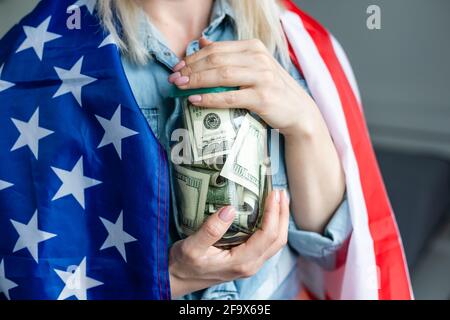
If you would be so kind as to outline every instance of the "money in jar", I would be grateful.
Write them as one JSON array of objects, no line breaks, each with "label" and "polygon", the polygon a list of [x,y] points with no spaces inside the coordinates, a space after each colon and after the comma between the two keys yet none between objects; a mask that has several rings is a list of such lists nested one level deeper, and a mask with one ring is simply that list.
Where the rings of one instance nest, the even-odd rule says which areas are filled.
[{"label": "money in jar", "polygon": [[263,121],[238,106],[232,109],[216,108],[206,108],[192,105],[188,99],[189,95],[208,93],[215,93],[239,89],[233,88],[218,87],[192,90],[185,90],[175,89],[174,96],[182,106],[184,127],[188,141],[182,163],[173,163],[172,177],[174,186],[177,208],[177,229],[181,236],[186,237],[196,232],[207,218],[225,206],[233,206],[236,211],[235,219],[224,237],[214,245],[218,247],[229,248],[238,245],[246,241],[259,227],[264,209],[265,199],[272,186],[269,172],[267,127]]}]

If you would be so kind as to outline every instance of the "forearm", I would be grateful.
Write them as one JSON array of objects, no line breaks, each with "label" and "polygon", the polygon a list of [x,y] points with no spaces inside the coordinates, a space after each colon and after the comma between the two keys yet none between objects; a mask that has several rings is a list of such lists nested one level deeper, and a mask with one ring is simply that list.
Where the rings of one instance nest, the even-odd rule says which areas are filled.
[{"label": "forearm", "polygon": [[303,230],[322,233],[334,213],[342,201],[345,191],[345,176],[336,150],[326,125],[316,105],[310,105],[307,118],[302,121],[308,121],[308,125],[303,125],[285,137],[285,152],[287,171],[291,197],[291,209],[296,226]]}]

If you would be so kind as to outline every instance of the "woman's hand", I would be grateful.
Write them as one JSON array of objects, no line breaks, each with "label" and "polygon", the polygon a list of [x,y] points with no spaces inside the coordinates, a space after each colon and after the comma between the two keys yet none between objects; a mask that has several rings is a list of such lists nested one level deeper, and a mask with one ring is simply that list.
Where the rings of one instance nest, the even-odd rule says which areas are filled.
[{"label": "woman's hand", "polygon": [[311,117],[306,114],[314,111],[314,102],[301,86],[288,74],[272,56],[260,40],[218,42],[212,43],[203,38],[200,40],[201,50],[187,57],[174,68],[175,73],[169,77],[169,81],[182,89],[189,89],[222,86],[230,87],[237,86],[240,90],[221,93],[197,95],[189,97],[190,102],[195,105],[204,107],[225,108],[241,107],[257,113],[265,122],[285,135],[296,135],[302,131],[308,130],[307,126],[312,122],[304,120]]},{"label": "woman's hand", "polygon": [[233,280],[252,276],[259,270],[263,263],[277,253],[287,242],[287,238],[289,218],[289,202],[286,192],[274,191],[266,198],[266,206],[261,227],[244,243],[229,250],[219,249],[213,246],[226,232],[232,223],[235,213],[232,207],[223,208],[209,218],[195,234],[183,240],[177,242],[171,247],[169,262],[169,268],[172,296],[177,297],[209,287],[213,285]]}]

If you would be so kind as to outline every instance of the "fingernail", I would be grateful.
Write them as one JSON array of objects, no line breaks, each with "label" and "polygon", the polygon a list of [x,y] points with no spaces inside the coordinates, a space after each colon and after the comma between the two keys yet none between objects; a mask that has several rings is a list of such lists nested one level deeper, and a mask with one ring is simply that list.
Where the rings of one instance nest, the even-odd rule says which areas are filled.
[{"label": "fingernail", "polygon": [[176,79],[180,78],[181,77],[181,73],[180,72],[176,72],[172,74],[168,77],[168,81],[171,83],[174,83]]},{"label": "fingernail", "polygon": [[275,199],[277,203],[280,203],[280,191],[278,190],[273,191],[275,192]]},{"label": "fingernail", "polygon": [[194,103],[192,104],[198,103],[202,101],[202,96],[200,95],[192,95],[188,97],[189,102]]},{"label": "fingernail", "polygon": [[173,71],[177,72],[179,71],[186,66],[186,62],[183,60],[181,61],[176,65],[173,67]]},{"label": "fingernail", "polygon": [[290,198],[289,194],[287,190],[283,190],[282,193],[283,191],[283,197],[288,203],[290,202]]},{"label": "fingernail", "polygon": [[220,211],[219,216],[220,219],[225,222],[229,222],[234,219],[235,213],[235,209],[232,207],[230,206]]},{"label": "fingernail", "polygon": [[187,84],[189,81],[189,77],[187,76],[182,76],[178,78],[174,81],[177,86],[181,86]]}]

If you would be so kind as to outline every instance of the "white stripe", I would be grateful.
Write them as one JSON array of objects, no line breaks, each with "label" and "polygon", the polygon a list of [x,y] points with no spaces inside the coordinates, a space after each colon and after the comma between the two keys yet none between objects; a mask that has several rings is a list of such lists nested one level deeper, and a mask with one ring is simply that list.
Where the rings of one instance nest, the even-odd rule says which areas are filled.
[{"label": "white stripe", "polygon": [[99,48],[105,47],[105,46],[109,45],[113,45],[117,46],[117,44],[112,34],[109,34],[102,42],[98,47]]},{"label": "white stripe", "polygon": [[358,101],[360,107],[362,108],[362,100],[360,94],[359,88],[352,68],[348,58],[345,52],[340,44],[335,38],[332,34],[331,39],[334,50],[337,57],[351,86],[354,93]]},{"label": "white stripe", "polygon": [[303,70],[308,86],[326,122],[334,141],[345,171],[346,176],[347,194],[353,227],[353,232],[350,240],[340,299],[378,299],[376,264],[373,243],[368,225],[368,218],[359,175],[359,171],[346,124],[345,116],[338,92],[330,73],[321,57],[315,44],[303,24],[299,16],[287,10],[282,16],[282,21],[286,34]]}]

